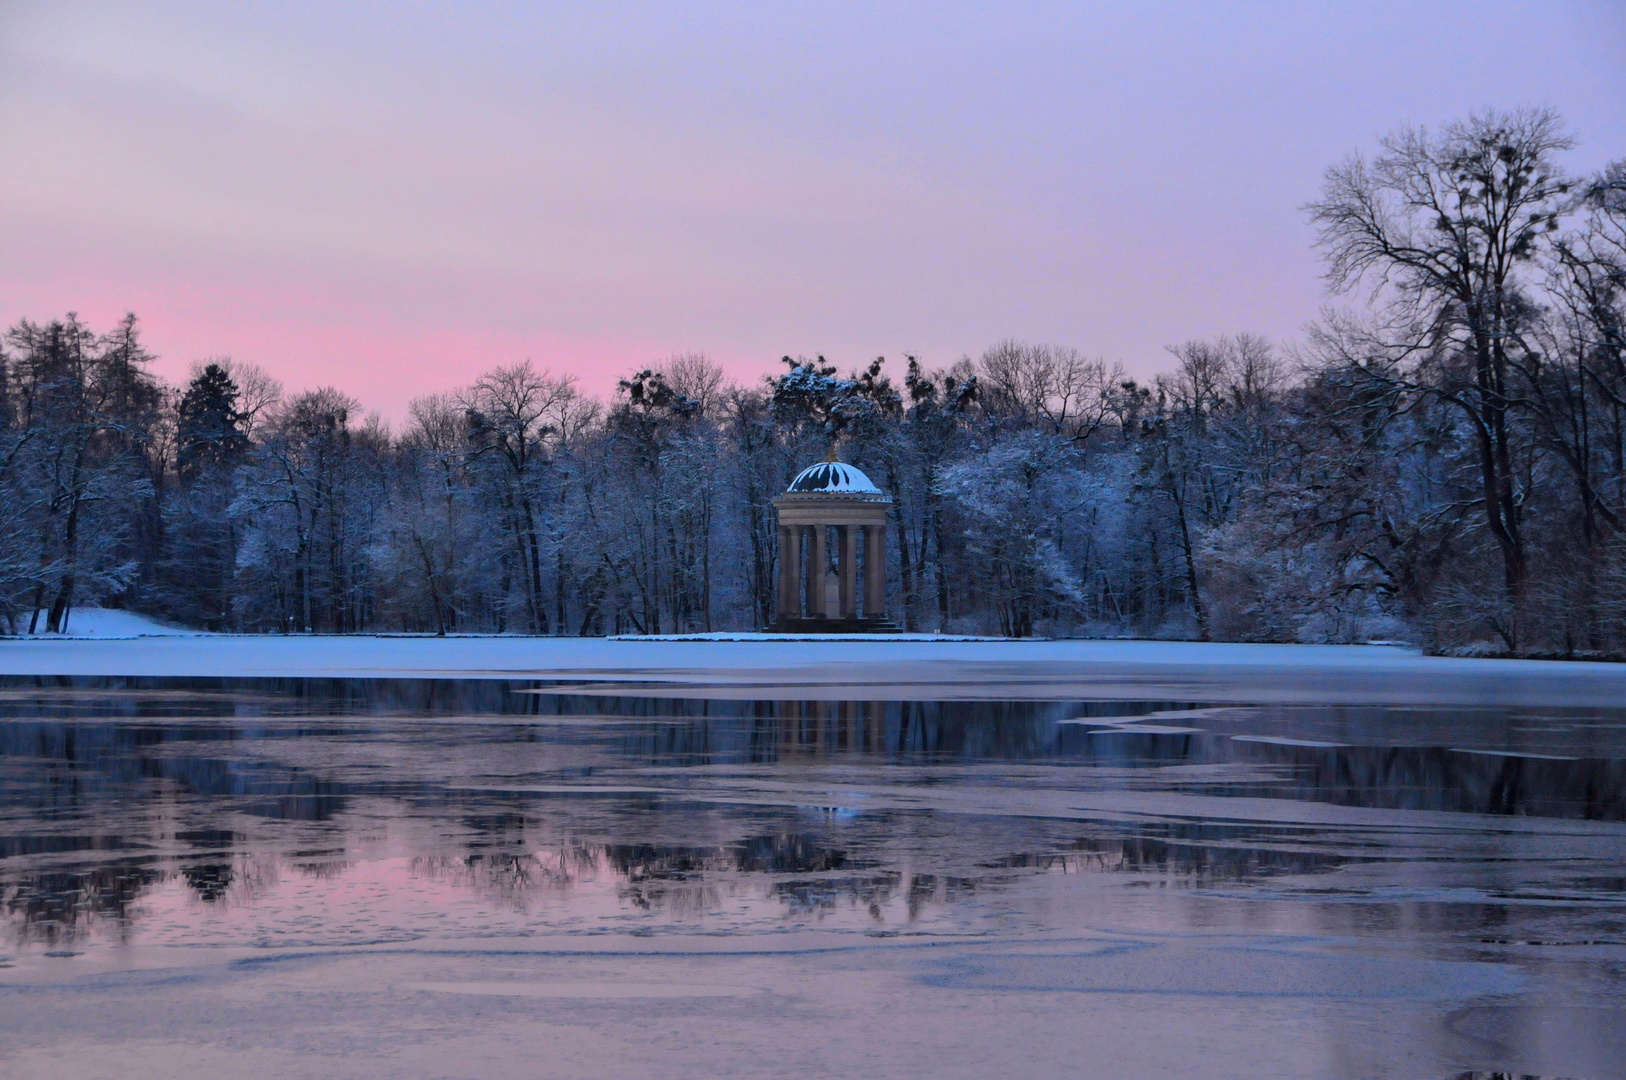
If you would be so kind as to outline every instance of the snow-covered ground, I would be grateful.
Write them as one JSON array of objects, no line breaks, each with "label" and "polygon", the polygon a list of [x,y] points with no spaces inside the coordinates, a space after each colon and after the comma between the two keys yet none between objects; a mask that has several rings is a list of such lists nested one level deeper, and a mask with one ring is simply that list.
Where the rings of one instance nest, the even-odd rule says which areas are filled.
[{"label": "snow-covered ground", "polygon": [[[611,637],[615,641],[739,641],[776,642],[805,641],[828,642],[836,641],[867,642],[876,640],[876,635],[853,633],[782,633],[739,631],[721,631],[689,634],[649,635],[628,634]],[[891,633],[884,635],[885,640],[893,642],[906,641],[950,642],[1002,642],[1010,639],[974,635],[946,634],[932,633]]]},{"label": "snow-covered ground", "polygon": [[66,631],[61,634],[49,634],[42,632],[47,618],[42,610],[38,620],[40,631],[31,637],[47,639],[124,639],[145,636],[172,636],[195,637],[205,632],[164,625],[148,617],[125,611],[95,608],[74,608],[69,611]]},{"label": "snow-covered ground", "polygon": [[767,635],[742,635],[740,640],[603,638],[217,635],[167,629],[122,612],[76,612],[66,636],[0,639],[0,675],[460,678],[569,681],[580,692],[721,698],[887,700],[1019,699],[1169,699],[1177,700],[1559,705],[1618,705],[1626,703],[1626,665],[1431,657],[1403,647],[1279,645],[1107,640],[958,640],[918,635],[782,639]]}]

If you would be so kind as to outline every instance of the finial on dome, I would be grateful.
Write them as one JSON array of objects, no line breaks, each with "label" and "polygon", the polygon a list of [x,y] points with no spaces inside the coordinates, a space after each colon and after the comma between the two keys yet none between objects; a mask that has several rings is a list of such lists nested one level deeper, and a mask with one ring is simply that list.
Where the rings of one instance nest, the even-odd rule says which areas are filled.
[{"label": "finial on dome", "polygon": [[834,464],[839,462],[835,441],[831,440],[827,453],[826,462]]}]

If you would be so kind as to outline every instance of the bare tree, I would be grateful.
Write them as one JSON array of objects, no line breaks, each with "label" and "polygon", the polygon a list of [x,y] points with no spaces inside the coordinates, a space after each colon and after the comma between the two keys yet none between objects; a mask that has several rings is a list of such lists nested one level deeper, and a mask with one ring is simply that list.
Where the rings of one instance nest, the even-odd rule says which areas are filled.
[{"label": "bare tree", "polygon": [[725,400],[726,376],[722,367],[704,353],[691,352],[672,355],[658,367],[667,384],[675,391],[697,402],[702,415],[713,418]]},{"label": "bare tree", "polygon": [[1422,129],[1405,129],[1382,140],[1383,152],[1370,163],[1357,154],[1328,171],[1321,199],[1307,207],[1317,226],[1332,288],[1343,291],[1366,283],[1374,300],[1385,306],[1389,329],[1417,361],[1433,370],[1414,370],[1415,376],[1457,406],[1474,426],[1478,449],[1484,522],[1502,553],[1504,585],[1516,610],[1529,572],[1521,519],[1522,501],[1511,418],[1516,402],[1510,382],[1510,353],[1529,325],[1530,299],[1519,271],[1540,253],[1557,224],[1571,185],[1554,157],[1573,144],[1554,111],[1528,109],[1476,114],[1433,135]]},{"label": "bare tree", "polygon": [[1124,379],[1121,367],[1085,357],[1079,350],[1064,346],[1032,345],[1007,339],[984,351],[977,368],[982,404],[991,416],[1007,418],[1024,426],[1040,427],[1078,442],[1085,442],[1105,424],[1110,413],[1110,390]]},{"label": "bare tree", "polygon": [[475,456],[499,461],[497,488],[504,510],[504,521],[524,585],[525,608],[531,633],[548,633],[550,622],[544,596],[544,528],[541,493],[563,425],[575,414],[576,394],[573,377],[537,372],[530,362],[496,370],[485,376],[463,397]]}]

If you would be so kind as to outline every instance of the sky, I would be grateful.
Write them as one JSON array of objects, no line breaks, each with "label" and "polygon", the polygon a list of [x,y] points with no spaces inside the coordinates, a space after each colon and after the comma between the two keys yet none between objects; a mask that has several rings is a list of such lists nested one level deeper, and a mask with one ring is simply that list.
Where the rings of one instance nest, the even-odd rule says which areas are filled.
[{"label": "sky", "polygon": [[333,384],[397,420],[415,396],[465,386],[488,369],[529,359],[604,396],[619,376],[682,352],[706,352],[742,382],[774,371],[782,354],[824,355],[846,369],[879,355],[945,365],[1006,338],[1070,345],[1144,376],[1166,367],[1168,344],[1242,330],[1290,342],[1329,300],[1303,209],[1329,165],[1403,124],[1439,125],[1483,107],[1556,106],[1581,142],[1568,163],[1583,172],[1626,156],[1626,3],[1055,3],[584,3],[0,1],[0,323],[78,313],[99,329],[134,310],[166,379],[215,354],[258,364],[295,390]]}]

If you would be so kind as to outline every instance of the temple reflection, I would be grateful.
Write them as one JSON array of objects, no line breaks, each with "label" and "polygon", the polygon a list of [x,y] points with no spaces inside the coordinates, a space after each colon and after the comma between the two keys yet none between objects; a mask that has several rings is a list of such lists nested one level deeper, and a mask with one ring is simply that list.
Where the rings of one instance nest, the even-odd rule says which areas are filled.
[{"label": "temple reflection", "polygon": [[[471,899],[503,911],[567,916],[578,907],[599,919],[707,919],[724,910],[772,920],[835,918],[890,926],[989,901],[1014,883],[1055,875],[1155,889],[1314,888],[1317,878],[1447,842],[1409,825],[1296,825],[1198,815],[1154,800],[1134,814],[1077,814],[1075,795],[1184,796],[1382,810],[1615,822],[1626,820],[1626,728],[1619,713],[1213,706],[1197,702],[999,702],[721,701],[591,697],[502,682],[244,680],[11,679],[0,682],[0,909],[6,941],[50,950],[98,933],[114,940],[167,919],[230,919],[291,891],[363,899],[312,921],[352,919],[403,891]],[[1543,881],[1544,895],[1618,901],[1626,891],[1617,863],[1572,844]],[[1421,902],[1406,917],[1450,926],[1469,916],[1496,938],[1538,932],[1505,926],[1505,900],[1535,894],[1525,882],[1496,880],[1443,915]],[[1501,860],[1490,824],[1470,857]],[[1349,919],[1387,917],[1366,908]]]}]

